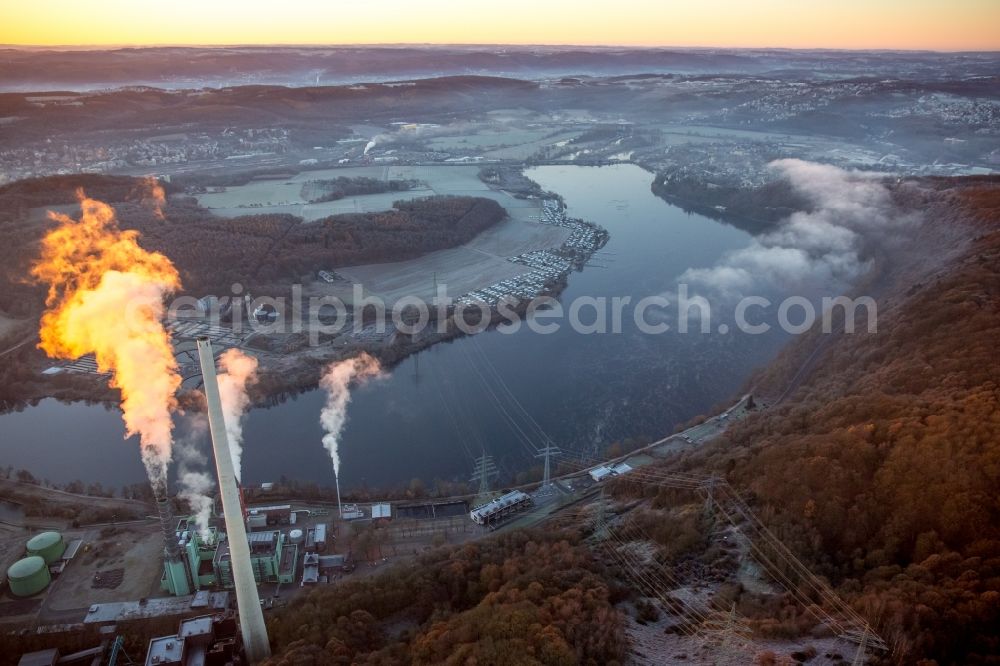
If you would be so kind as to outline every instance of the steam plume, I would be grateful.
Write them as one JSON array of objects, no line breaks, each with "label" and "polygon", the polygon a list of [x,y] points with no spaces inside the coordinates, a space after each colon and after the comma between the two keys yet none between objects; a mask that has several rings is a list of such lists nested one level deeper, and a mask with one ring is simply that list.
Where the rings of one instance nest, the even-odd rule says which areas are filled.
[{"label": "steam plume", "polygon": [[190,431],[187,437],[178,440],[175,447],[175,456],[178,462],[178,473],[177,477],[179,489],[178,496],[187,503],[194,518],[197,529],[203,537],[207,536],[213,505],[212,492],[216,486],[212,476],[207,470],[208,460],[193,444],[193,440],[203,438],[208,427],[207,421],[204,415],[199,414],[191,417]]},{"label": "steam plume", "polygon": [[242,418],[250,402],[246,388],[256,382],[258,362],[256,358],[248,355],[236,348],[230,348],[220,356],[220,365],[223,372],[218,375],[218,384],[227,434],[235,472],[238,480],[241,480],[242,434]]},{"label": "steam plume", "polygon": [[326,406],[321,410],[320,421],[327,434],[322,439],[323,444],[330,454],[335,474],[339,480],[340,461],[338,448],[340,435],[346,420],[346,411],[351,396],[349,387],[351,382],[355,380],[361,382],[381,375],[381,368],[378,360],[364,352],[356,357],[328,365],[320,381],[320,385],[328,394]]},{"label": "steam plume", "polygon": [[143,459],[154,488],[165,487],[167,466],[171,457],[172,429],[171,411],[176,407],[174,393],[181,383],[168,334],[161,323],[165,296],[181,286],[177,271],[166,256],[140,248],[137,231],[120,231],[112,207],[84,196],[80,190],[81,214],[79,221],[51,211],[49,217],[59,224],[43,238],[40,259],[32,268],[32,276],[48,285],[46,308],[41,320],[39,347],[52,357],[70,359],[93,353],[100,371],[111,373],[110,385],[121,390],[126,436],[140,435]]},{"label": "steam plume", "polygon": [[755,239],[749,246],[726,254],[715,267],[703,269],[689,269],[678,279],[727,295],[739,295],[749,288],[782,285],[787,286],[809,282],[817,284],[830,280],[850,280],[867,269],[867,262],[861,257],[866,236],[879,233],[892,226],[894,210],[889,193],[878,180],[878,174],[845,171],[833,166],[811,163],[795,159],[773,161],[770,166],[788,180],[793,188],[812,202],[813,208],[810,212],[796,212],[781,222],[777,229]]}]

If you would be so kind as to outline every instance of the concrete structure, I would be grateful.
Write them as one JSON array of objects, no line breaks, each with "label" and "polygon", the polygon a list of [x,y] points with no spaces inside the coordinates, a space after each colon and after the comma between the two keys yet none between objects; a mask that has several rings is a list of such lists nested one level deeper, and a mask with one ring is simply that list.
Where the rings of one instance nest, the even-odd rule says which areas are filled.
[{"label": "concrete structure", "polygon": [[61,558],[66,548],[66,545],[60,533],[53,531],[48,531],[37,534],[27,542],[26,549],[29,556],[39,556],[43,558],[46,564],[51,564]]},{"label": "concrete structure", "polygon": [[41,556],[33,555],[17,561],[7,569],[8,584],[12,595],[19,597],[28,597],[39,593],[47,587],[51,579],[46,561]]},{"label": "concrete structure", "polygon": [[251,664],[261,662],[270,656],[270,649],[250,556],[250,550],[234,468],[232,454],[228,440],[217,380],[215,361],[209,337],[198,337],[197,345],[208,409],[209,423],[221,499],[228,538],[232,576],[236,593],[240,623],[246,657]]},{"label": "concrete structure", "polygon": [[374,520],[391,520],[392,516],[392,512],[391,505],[387,503],[380,503],[372,506],[371,517]]}]

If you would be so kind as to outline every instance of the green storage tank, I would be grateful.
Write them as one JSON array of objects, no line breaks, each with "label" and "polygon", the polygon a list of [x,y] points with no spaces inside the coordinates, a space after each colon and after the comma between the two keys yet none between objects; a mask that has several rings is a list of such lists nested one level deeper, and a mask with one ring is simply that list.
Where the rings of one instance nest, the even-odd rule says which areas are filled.
[{"label": "green storage tank", "polygon": [[26,549],[29,556],[39,556],[43,558],[46,564],[51,564],[60,558],[66,549],[66,545],[60,533],[53,531],[47,531],[39,534],[30,539],[27,543]]},{"label": "green storage tank", "polygon": [[41,556],[30,556],[16,562],[8,568],[7,573],[8,581],[11,593],[15,596],[22,597],[28,597],[37,594],[46,588],[51,580],[47,564]]}]

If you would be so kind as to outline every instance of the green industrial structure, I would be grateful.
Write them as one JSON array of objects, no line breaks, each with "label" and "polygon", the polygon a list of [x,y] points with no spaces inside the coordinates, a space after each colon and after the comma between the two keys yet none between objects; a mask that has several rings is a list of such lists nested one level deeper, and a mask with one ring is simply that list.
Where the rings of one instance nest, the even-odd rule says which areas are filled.
[{"label": "green industrial structure", "polygon": [[47,563],[41,556],[33,555],[17,561],[7,569],[7,575],[9,588],[12,595],[19,597],[30,597],[44,590],[50,582],[51,578]]},{"label": "green industrial structure", "polygon": [[29,556],[38,556],[44,559],[46,565],[51,564],[61,558],[66,549],[66,544],[61,534],[54,531],[47,531],[38,534],[29,540],[26,545],[26,549]]},{"label": "green industrial structure", "polygon": [[[217,587],[228,589],[234,588],[228,543],[224,534],[211,527],[205,535],[196,530],[192,517],[180,520],[177,528],[178,544],[182,551],[182,557],[174,561],[165,561],[164,572],[161,578],[161,589],[179,597],[199,590]],[[288,541],[286,536],[278,530],[248,533],[251,556],[251,563],[256,583],[290,583],[294,582],[298,546]]]}]

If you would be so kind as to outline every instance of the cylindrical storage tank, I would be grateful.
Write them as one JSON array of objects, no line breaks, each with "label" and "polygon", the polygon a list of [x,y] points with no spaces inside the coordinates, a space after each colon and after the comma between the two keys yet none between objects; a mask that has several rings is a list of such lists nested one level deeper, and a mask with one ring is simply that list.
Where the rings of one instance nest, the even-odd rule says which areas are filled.
[{"label": "cylindrical storage tank", "polygon": [[26,547],[29,556],[39,556],[43,558],[46,564],[51,564],[60,558],[65,551],[66,545],[60,533],[53,531],[47,531],[39,534],[29,540]]},{"label": "cylindrical storage tank", "polygon": [[10,590],[13,595],[19,597],[28,597],[37,594],[46,588],[51,580],[47,564],[41,556],[30,556],[16,562],[8,568],[7,574]]},{"label": "cylindrical storage tank", "polygon": [[289,532],[289,536],[290,542],[294,544],[298,544],[302,542],[303,538],[303,531],[300,529],[294,529]]}]

